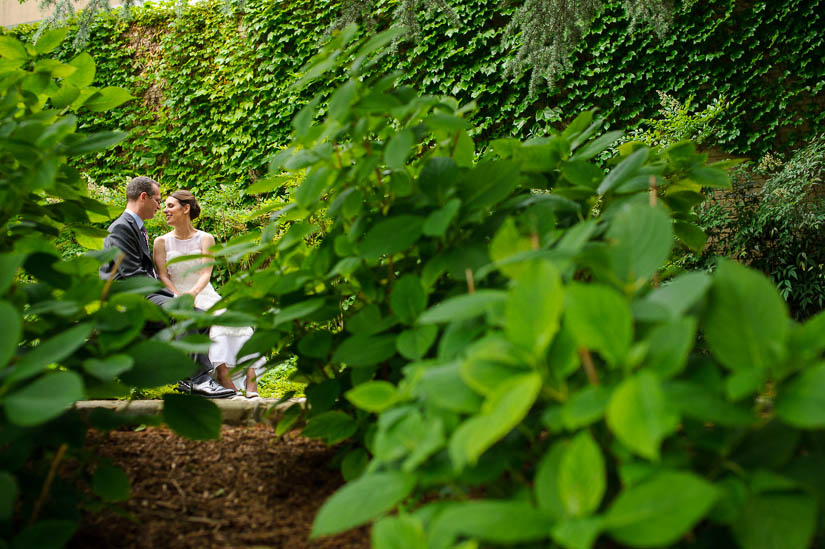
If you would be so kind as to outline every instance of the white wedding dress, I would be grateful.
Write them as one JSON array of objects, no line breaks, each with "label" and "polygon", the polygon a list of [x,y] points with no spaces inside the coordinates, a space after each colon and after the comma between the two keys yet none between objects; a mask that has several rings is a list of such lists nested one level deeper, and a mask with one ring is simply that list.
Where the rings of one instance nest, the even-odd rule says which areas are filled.
[{"label": "white wedding dress", "polygon": [[[195,286],[200,274],[196,268],[201,259],[187,260],[170,265],[167,263],[178,256],[202,254],[201,239],[205,232],[197,231],[193,237],[183,240],[175,238],[171,232],[161,237],[164,241],[168,274],[178,292],[183,293]],[[238,359],[238,353],[253,333],[252,327],[231,327],[214,325],[210,329],[209,335],[212,342],[209,352],[209,359],[214,368],[225,363],[230,370],[237,365],[255,357],[255,355],[249,355]],[[195,298],[194,303],[197,308],[207,310],[221,300],[221,296],[216,292],[210,282]],[[245,369],[232,375],[232,380],[238,389],[244,389]],[[257,375],[261,375],[266,359],[262,357],[249,367],[254,367]],[[225,309],[220,309],[215,314],[221,314]]]}]

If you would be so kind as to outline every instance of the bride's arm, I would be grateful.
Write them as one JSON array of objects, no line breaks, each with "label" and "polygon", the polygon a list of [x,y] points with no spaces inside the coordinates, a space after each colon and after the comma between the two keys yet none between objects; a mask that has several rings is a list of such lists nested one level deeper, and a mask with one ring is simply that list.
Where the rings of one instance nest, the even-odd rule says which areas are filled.
[{"label": "bride's arm", "polygon": [[159,237],[154,240],[153,249],[153,259],[158,273],[158,277],[162,282],[166,288],[173,292],[176,296],[180,294],[174,285],[168,273],[166,262],[165,240]]},{"label": "bride's arm", "polygon": [[191,289],[186,292],[196,297],[209,283],[211,277],[212,267],[210,249],[215,243],[214,239],[210,233],[203,233],[201,240],[201,253],[207,257],[202,258],[203,263],[209,263],[201,269],[199,277],[197,281]]}]

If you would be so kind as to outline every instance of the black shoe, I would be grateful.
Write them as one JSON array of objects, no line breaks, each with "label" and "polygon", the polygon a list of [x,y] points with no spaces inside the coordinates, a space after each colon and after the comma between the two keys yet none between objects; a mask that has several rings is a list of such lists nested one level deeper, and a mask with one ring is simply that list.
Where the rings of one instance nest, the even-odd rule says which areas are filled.
[{"label": "black shoe", "polygon": [[236,393],[234,390],[226,388],[217,383],[207,374],[202,374],[194,378],[179,382],[178,388],[184,392],[199,395],[208,398],[226,398],[234,396]]}]

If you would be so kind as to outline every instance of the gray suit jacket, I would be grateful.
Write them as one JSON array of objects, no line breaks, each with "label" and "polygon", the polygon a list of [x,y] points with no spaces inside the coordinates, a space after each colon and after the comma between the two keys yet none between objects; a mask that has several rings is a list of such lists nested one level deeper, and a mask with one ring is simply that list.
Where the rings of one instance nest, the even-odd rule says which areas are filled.
[{"label": "gray suit jacket", "polygon": [[[104,249],[116,247],[123,251],[125,256],[115,276],[116,280],[138,276],[146,276],[152,278],[157,278],[154,270],[152,257],[146,248],[144,238],[136,222],[132,216],[125,212],[108,227],[109,234],[104,241]],[[102,279],[108,279],[114,267],[114,260],[100,268],[99,274]]]}]

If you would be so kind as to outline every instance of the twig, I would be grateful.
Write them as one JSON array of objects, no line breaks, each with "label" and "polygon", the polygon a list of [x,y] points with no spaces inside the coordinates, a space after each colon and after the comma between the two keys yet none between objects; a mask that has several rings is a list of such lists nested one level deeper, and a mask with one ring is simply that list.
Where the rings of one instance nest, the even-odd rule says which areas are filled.
[{"label": "twig", "polygon": [[125,253],[121,253],[117,258],[115,262],[112,270],[104,286],[100,299],[101,303],[104,302],[121,264],[125,258]]},{"label": "twig", "polygon": [[583,367],[587,375],[589,381],[591,385],[596,386],[600,384],[598,376],[590,352],[586,347],[583,346],[578,348],[578,353],[582,361]]},{"label": "twig", "polygon": [[457,131],[451,147],[450,154],[451,159],[454,155],[455,151],[456,150],[458,141],[460,137],[460,131],[461,130]]},{"label": "twig", "polygon": [[650,191],[650,207],[657,207],[657,194],[656,177],[652,174],[649,179]]},{"label": "twig", "polygon": [[465,275],[469,294],[473,294],[475,291],[473,271],[469,268],[465,268]]},{"label": "twig", "polygon": [[388,270],[389,268],[389,280],[391,281],[395,279],[394,274],[394,263],[392,254],[390,254],[388,260],[389,258]]},{"label": "twig", "polygon": [[52,461],[49,471],[38,499],[35,503],[33,509],[32,514],[29,520],[29,525],[33,525],[37,520],[41,509],[47,498],[49,491],[54,479],[59,464],[68,449],[68,444],[63,442],[58,449]]}]

